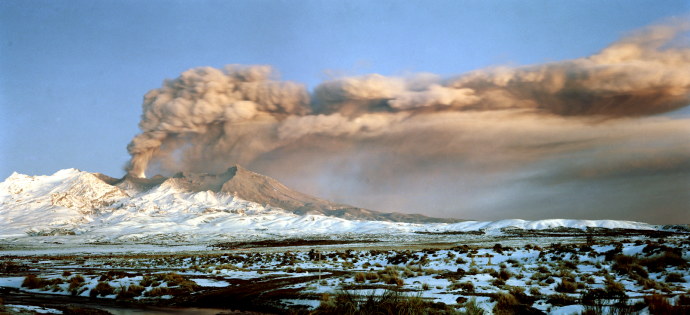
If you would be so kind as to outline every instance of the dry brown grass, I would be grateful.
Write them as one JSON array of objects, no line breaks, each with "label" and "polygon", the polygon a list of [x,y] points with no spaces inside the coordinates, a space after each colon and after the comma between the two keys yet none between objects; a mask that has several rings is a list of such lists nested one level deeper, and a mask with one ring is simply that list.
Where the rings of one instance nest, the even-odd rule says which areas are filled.
[{"label": "dry brown grass", "polygon": [[359,283],[364,282],[365,282],[366,278],[366,276],[365,274],[360,272],[361,273],[357,273],[354,278],[354,281]]},{"label": "dry brown grass", "polygon": [[104,296],[112,294],[116,291],[115,290],[109,283],[105,282],[99,282],[89,293],[90,298],[91,297]]}]

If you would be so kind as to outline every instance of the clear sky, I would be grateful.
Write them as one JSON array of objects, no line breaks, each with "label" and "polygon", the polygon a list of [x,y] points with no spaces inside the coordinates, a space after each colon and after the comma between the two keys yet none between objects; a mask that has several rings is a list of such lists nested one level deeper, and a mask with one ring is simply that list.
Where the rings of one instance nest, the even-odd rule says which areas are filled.
[{"label": "clear sky", "polygon": [[[282,79],[304,83],[310,91],[327,78],[374,73],[391,76],[428,72],[449,76],[495,65],[526,65],[579,58],[594,54],[634,30],[673,16],[690,13],[690,1],[296,1],[23,1],[0,0],[0,177],[5,178],[14,172],[32,175],[48,175],[67,167],[119,177],[125,174],[123,167],[130,158],[126,146],[139,131],[142,97],[148,90],[160,87],[165,78],[174,78],[187,69],[202,66],[221,68],[227,64],[269,64],[279,71]],[[314,189],[302,179],[290,179],[288,175],[273,175],[308,192],[348,202],[348,194]],[[363,200],[349,202],[379,210],[395,210],[394,202],[376,207],[383,199]],[[437,206],[431,214],[458,217],[463,215],[439,210],[450,206]],[[477,209],[472,217],[495,218],[499,215],[482,216]],[[509,198],[511,193],[501,189],[500,198]],[[669,115],[687,116],[687,109]],[[475,208],[485,201],[475,200]],[[521,217],[520,213],[511,213],[510,217]]]}]

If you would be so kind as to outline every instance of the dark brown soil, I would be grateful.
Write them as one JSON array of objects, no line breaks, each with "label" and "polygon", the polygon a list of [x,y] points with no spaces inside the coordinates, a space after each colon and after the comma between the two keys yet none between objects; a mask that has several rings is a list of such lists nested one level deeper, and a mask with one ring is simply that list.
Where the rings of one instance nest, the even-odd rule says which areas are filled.
[{"label": "dark brown soil", "polygon": [[[259,312],[281,314],[286,312],[287,305],[281,302],[280,299],[298,299],[304,297],[300,292],[304,288],[286,288],[286,287],[314,281],[319,279],[319,275],[310,275],[301,277],[281,278],[276,279],[270,278],[244,280],[238,279],[227,279],[232,284],[228,287],[205,292],[199,295],[185,297],[179,298],[171,302],[169,306],[180,307],[219,308],[228,308]],[[346,271],[336,271],[330,270],[328,275],[322,275],[320,279],[326,279],[350,273]]]}]

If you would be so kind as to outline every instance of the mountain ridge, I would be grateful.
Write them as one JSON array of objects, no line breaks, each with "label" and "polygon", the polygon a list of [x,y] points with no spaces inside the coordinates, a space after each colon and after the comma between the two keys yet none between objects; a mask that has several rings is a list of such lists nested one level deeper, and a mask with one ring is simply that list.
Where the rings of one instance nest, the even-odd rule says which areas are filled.
[{"label": "mountain ridge", "polygon": [[454,223],[464,221],[459,219],[429,217],[421,214],[387,213],[336,203],[298,192],[287,187],[273,178],[250,171],[238,165],[228,168],[225,172],[217,174],[180,172],[171,177],[157,175],[150,179],[126,175],[119,180],[100,174],[99,175],[102,180],[113,183],[114,186],[130,191],[134,190],[145,191],[157,186],[166,184],[179,189],[187,190],[192,192],[211,191],[215,193],[226,193],[244,200],[279,208],[292,212],[298,215],[321,215],[344,218],[352,220],[363,220],[420,223]]},{"label": "mountain ridge", "polygon": [[589,227],[614,229],[663,230],[682,228],[685,232],[689,227],[659,226],[634,221],[553,219],[532,221],[517,220],[441,222],[423,222],[428,216],[378,212],[330,202],[293,191],[273,179],[235,166],[222,174],[179,173],[172,177],[157,176],[149,179],[128,176],[118,179],[101,174],[84,172],[76,169],[61,170],[50,176],[30,176],[14,173],[0,184],[0,240],[12,242],[82,242],[87,243],[118,242],[158,242],[164,244],[226,240],[232,238],[277,237],[307,237],[311,235],[375,235],[396,237],[418,233],[436,234],[478,231],[501,234],[505,228],[544,230],[562,227],[585,230]]}]

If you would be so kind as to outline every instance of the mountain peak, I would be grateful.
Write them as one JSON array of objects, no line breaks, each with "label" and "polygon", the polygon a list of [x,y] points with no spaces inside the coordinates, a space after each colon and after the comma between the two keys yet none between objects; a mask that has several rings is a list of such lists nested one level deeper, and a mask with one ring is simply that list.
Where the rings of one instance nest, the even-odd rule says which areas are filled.
[{"label": "mountain peak", "polygon": [[[172,177],[167,177],[158,175],[151,178],[141,178],[128,174],[119,179],[110,177],[99,173],[88,173],[73,169],[62,170],[46,179],[50,182],[61,181],[65,186],[58,195],[54,190],[52,204],[84,211],[107,206],[117,200],[123,200],[128,198],[164,195],[170,192],[174,194],[181,192],[188,194],[199,194],[199,198],[215,198],[214,205],[221,199],[226,203],[235,198],[243,202],[248,201],[259,205],[280,208],[298,215],[320,215],[357,220],[404,222],[433,222],[454,223],[462,220],[433,218],[418,214],[384,213],[328,201],[290,189],[273,178],[250,171],[239,165],[234,165],[221,174],[179,172]],[[31,178],[23,179],[23,175],[13,175],[16,179],[10,191],[23,191]],[[165,199],[174,203],[181,196],[171,195],[172,199]],[[46,190],[53,190],[48,185]],[[161,191],[160,186],[167,189]],[[205,194],[210,191],[215,194]],[[174,188],[171,192],[168,188]]]}]

